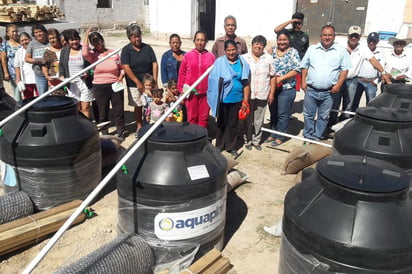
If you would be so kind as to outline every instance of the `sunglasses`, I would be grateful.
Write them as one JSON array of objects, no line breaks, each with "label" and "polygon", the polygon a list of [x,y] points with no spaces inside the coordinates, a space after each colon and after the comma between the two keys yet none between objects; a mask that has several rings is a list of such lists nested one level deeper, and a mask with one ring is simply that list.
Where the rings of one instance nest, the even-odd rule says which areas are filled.
[{"label": "sunglasses", "polygon": [[296,22],[295,23],[295,24],[300,25],[304,24],[303,23],[302,21],[298,21]]}]

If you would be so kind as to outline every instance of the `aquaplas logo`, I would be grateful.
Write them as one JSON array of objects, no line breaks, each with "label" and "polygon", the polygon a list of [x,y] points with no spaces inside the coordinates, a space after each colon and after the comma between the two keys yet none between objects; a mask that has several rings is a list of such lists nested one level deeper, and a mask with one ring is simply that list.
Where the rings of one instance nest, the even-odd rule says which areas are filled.
[{"label": "aquaplas logo", "polygon": [[169,218],[164,218],[166,219],[162,219],[159,223],[159,227],[164,231],[170,231],[172,228],[173,230],[174,224],[173,220]]},{"label": "aquaplas logo", "polygon": [[157,237],[163,240],[179,240],[191,238],[203,235],[217,228],[224,221],[225,211],[225,200],[223,201],[219,201],[209,206],[197,210],[174,213],[159,213],[155,218],[155,233]]}]

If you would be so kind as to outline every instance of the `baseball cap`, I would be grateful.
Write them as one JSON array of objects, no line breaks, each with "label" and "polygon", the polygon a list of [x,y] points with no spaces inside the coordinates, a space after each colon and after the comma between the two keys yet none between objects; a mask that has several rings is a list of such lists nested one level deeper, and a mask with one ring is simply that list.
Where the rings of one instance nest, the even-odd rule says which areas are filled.
[{"label": "baseball cap", "polygon": [[354,25],[355,26],[351,26],[348,31],[348,35],[357,34],[360,36],[361,34],[361,27]]},{"label": "baseball cap", "polygon": [[377,32],[372,32],[368,35],[367,40],[367,42],[378,42],[379,40],[379,36]]}]

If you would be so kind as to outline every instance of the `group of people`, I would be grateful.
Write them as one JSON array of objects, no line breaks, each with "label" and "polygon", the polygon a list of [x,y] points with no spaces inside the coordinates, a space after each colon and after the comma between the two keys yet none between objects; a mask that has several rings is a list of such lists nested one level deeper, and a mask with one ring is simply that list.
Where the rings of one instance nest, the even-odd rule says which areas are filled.
[{"label": "group of people", "polygon": [[[92,70],[72,79],[65,88],[54,93],[73,97],[78,101],[79,111],[89,118],[93,115],[98,123],[109,121],[109,109],[111,104],[117,137],[124,138],[125,133],[124,116],[124,89],[128,90],[128,104],[134,107],[136,126],[136,138],[143,124],[156,122],[174,102],[200,78],[204,77],[179,106],[167,117],[167,121],[184,121],[208,128],[209,114],[216,118],[216,145],[221,151],[225,150],[236,157],[238,148],[244,144],[247,150],[261,150],[262,141],[271,146],[279,146],[286,140],[283,134],[287,129],[297,91],[303,90],[305,94],[303,107],[304,121],[304,138],[319,140],[325,137],[332,125],[338,121],[337,113],[330,110],[340,108],[346,112],[356,110],[363,90],[368,101],[376,96],[377,85],[381,78],[386,83],[405,81],[410,71],[411,59],[403,50],[409,41],[398,39],[393,42],[394,49],[389,58],[385,58],[376,46],[380,37],[374,32],[368,35],[368,48],[360,46],[361,29],[357,26],[351,26],[348,33],[348,40],[346,48],[335,43],[335,28],[329,24],[321,28],[320,43],[309,46],[309,37],[302,29],[304,15],[298,11],[288,20],[275,28],[276,44],[265,51],[267,40],[261,35],[254,36],[249,53],[246,41],[235,34],[237,26],[236,18],[229,15],[224,20],[225,35],[216,40],[210,52],[205,48],[208,40],[206,32],[199,30],[194,35],[194,48],[187,52],[181,50],[182,41],[178,34],[172,34],[169,39],[170,48],[162,55],[160,69],[153,48],[142,41],[142,32],[138,24],[130,24],[125,31],[129,42],[118,55],[106,48],[103,36],[90,28],[85,31],[83,43],[78,32],[72,29],[61,32],[55,29],[46,29],[42,24],[35,24],[32,28],[32,36],[24,32],[19,34],[17,26],[11,23],[7,26],[5,39],[0,48],[4,80],[10,81],[16,101],[42,94],[65,79],[73,77],[90,64],[111,55]],[[270,127],[278,134],[271,134],[266,140],[261,140],[265,114],[268,105],[270,113]],[[159,69],[161,73],[162,89],[158,85]],[[210,75],[202,75],[213,65]],[[339,118],[343,119],[349,116],[344,112]],[[125,77],[126,87],[122,84]]]},{"label": "group of people", "polygon": [[[67,78],[71,78],[70,82],[63,88],[55,91],[51,94],[73,97],[78,103],[79,111],[86,117],[91,119],[93,115],[98,124],[109,120],[109,106],[111,101],[113,109],[113,117],[117,130],[117,137],[124,139],[124,122],[123,89],[113,90],[112,85],[116,83],[122,85],[124,74],[119,54],[114,55],[85,73],[79,73],[93,63],[111,53],[113,51],[106,48],[104,39],[100,33],[92,32],[90,27],[85,33],[83,44],[77,30],[71,29],[65,30],[61,33],[56,29],[52,28],[46,29],[44,25],[40,24],[33,25],[31,35],[25,32],[19,33],[16,25],[10,23],[6,28],[6,37],[0,48],[2,64],[3,79],[10,82],[16,102],[21,103],[25,99],[41,95]],[[103,133],[108,131],[104,128]]]},{"label": "group of people", "polygon": [[378,84],[405,83],[412,78],[412,55],[404,49],[411,39],[390,38],[389,42],[394,48],[386,53],[376,47],[380,40],[377,32],[371,32],[367,37],[367,46],[362,46],[360,42],[361,36],[361,28],[357,25],[349,27],[346,47],[335,43],[335,30],[333,26],[327,25],[321,28],[320,43],[309,47],[301,62],[302,74],[302,88],[305,92],[303,109],[304,119],[304,137],[313,140],[319,140],[327,138],[333,133],[332,127],[338,122],[351,117],[353,113],[359,106],[361,96],[365,91],[366,104],[377,95]]}]

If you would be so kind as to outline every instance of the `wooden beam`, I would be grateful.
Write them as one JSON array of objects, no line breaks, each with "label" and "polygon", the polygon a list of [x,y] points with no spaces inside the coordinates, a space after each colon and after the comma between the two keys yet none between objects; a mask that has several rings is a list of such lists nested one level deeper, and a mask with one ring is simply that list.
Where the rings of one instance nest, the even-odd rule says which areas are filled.
[{"label": "wooden beam", "polygon": [[[1,225],[0,226],[0,256],[37,242],[41,239],[45,238],[50,234],[57,231],[72,214],[82,202],[81,200],[76,200],[71,202],[70,202],[30,216],[26,217]],[[86,216],[82,213],[77,217],[73,223],[73,225],[77,224],[85,220]]]},{"label": "wooden beam", "polygon": [[180,272],[179,274],[223,274],[228,272],[233,266],[230,262],[228,258],[222,256],[221,252],[215,249],[214,248],[186,269]]}]

